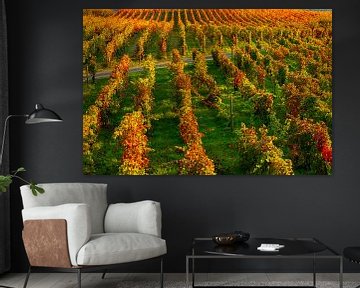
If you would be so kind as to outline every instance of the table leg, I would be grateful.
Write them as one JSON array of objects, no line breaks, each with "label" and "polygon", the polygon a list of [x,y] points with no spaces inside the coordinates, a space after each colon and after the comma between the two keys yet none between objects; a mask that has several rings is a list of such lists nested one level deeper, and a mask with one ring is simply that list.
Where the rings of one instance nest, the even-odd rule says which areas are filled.
[{"label": "table leg", "polygon": [[194,258],[195,252],[193,247],[192,252],[192,257],[193,255],[192,260],[192,287],[194,288],[195,286],[195,256]]},{"label": "table leg", "polygon": [[340,266],[339,281],[339,287],[342,288],[343,288],[343,257],[340,257]]},{"label": "table leg", "polygon": [[192,287],[194,288],[195,286],[195,258],[192,258]]},{"label": "table leg", "polygon": [[187,255],[186,258],[186,288],[189,288],[189,259]]},{"label": "table leg", "polygon": [[313,286],[316,287],[316,257],[314,253],[313,260]]}]

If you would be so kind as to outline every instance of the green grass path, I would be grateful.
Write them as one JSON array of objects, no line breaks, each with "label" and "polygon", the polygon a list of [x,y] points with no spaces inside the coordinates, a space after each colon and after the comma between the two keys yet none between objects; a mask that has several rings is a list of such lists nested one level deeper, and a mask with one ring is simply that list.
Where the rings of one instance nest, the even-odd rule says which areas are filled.
[{"label": "green grass path", "polygon": [[[194,96],[193,99],[193,105],[195,109],[195,113],[199,124],[199,129],[204,135],[202,141],[207,154],[215,163],[216,171],[217,174],[227,175],[238,174],[242,171],[239,170],[239,154],[236,148],[236,134],[231,131],[229,120],[219,115],[219,110],[205,106],[198,97]],[[226,94],[230,92],[225,75],[214,65],[213,61],[208,61],[208,67],[209,71],[216,81],[222,92],[223,100],[226,104],[228,101]],[[206,89],[201,89],[198,91],[202,96],[206,97],[207,93]],[[185,69],[191,71],[193,67],[190,65]],[[242,101],[236,108],[242,104]]]},{"label": "green grass path", "polygon": [[176,100],[172,83],[172,76],[170,70],[166,68],[158,68],[156,71],[156,82],[154,92],[154,105],[153,112],[154,118],[152,121],[152,129],[148,132],[149,142],[149,147],[153,150],[149,153],[150,165],[149,174],[156,175],[178,175],[178,165],[177,160],[181,159],[183,155],[176,147],[183,146],[184,144],[179,133],[179,121],[176,109]]}]

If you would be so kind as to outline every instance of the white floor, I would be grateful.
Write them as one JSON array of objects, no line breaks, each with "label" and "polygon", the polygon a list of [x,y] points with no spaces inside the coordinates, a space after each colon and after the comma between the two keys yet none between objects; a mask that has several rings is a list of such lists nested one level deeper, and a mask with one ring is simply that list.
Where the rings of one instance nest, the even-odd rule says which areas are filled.
[{"label": "white floor", "polygon": [[[197,283],[225,282],[229,281],[250,282],[257,285],[263,285],[271,281],[288,283],[290,281],[307,281],[310,286],[312,282],[312,274],[302,273],[296,274],[290,273],[247,273],[235,274],[223,273],[221,274],[215,273],[209,274],[197,274]],[[137,288],[140,283],[154,283],[150,286],[157,284],[159,279],[159,274],[150,274],[152,273],[142,274],[108,273],[105,280],[101,280],[101,273],[83,273],[82,278],[82,288],[98,287],[115,288],[122,287],[121,283],[127,283],[125,287],[132,287],[132,281]],[[76,273],[32,273],[27,288],[77,288]],[[0,276],[0,285],[10,286],[16,288],[22,288],[24,283],[25,275],[20,273],[14,274],[10,273]],[[177,282],[176,287],[185,287],[185,274],[165,274],[165,288],[168,286],[172,287],[171,283]],[[344,287],[353,287],[354,283],[360,284],[360,273],[346,273],[344,276]],[[332,273],[320,273],[316,275],[318,283],[330,281],[338,284],[338,274]]]}]

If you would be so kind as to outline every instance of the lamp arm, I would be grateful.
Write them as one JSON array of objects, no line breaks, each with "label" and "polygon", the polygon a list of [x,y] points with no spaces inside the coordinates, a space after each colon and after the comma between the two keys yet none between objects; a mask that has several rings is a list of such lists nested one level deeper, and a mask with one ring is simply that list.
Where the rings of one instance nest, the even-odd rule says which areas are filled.
[{"label": "lamp arm", "polygon": [[26,114],[22,114],[20,115],[8,115],[5,120],[4,125],[3,133],[2,142],[0,153],[0,167],[1,169],[3,159],[4,147],[5,145],[7,129],[8,123],[11,118],[18,117],[28,117],[28,115]]}]

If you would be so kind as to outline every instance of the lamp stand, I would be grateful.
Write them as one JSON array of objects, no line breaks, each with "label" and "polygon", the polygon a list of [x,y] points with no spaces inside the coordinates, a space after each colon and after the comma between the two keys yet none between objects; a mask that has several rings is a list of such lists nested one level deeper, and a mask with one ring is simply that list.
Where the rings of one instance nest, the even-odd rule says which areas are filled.
[{"label": "lamp stand", "polygon": [[[2,139],[2,141],[0,153],[0,170],[2,166],[2,165],[4,149],[6,140],[7,133],[7,129],[8,123],[11,118],[18,117],[27,117],[29,116],[25,114],[23,115],[10,115],[6,117],[4,124]],[[14,288],[14,287],[2,285],[0,285],[1,288]]]},{"label": "lamp stand", "polygon": [[[11,115],[7,116],[5,120],[3,132],[2,143],[0,153],[0,167],[1,169],[3,159],[4,147],[5,145],[7,129],[8,123],[11,118],[18,117],[28,117],[28,115],[27,114],[23,114],[21,115]],[[1,285],[0,287],[2,287]]]}]

